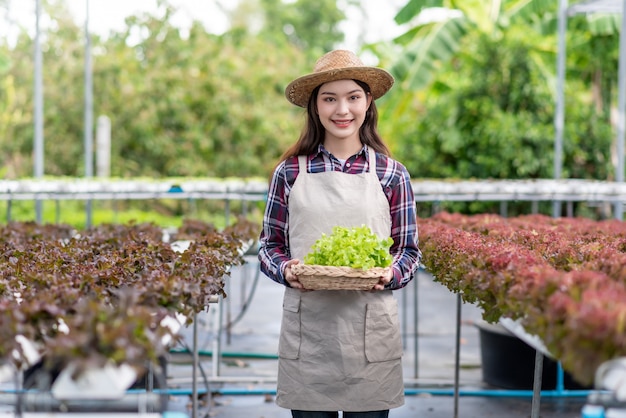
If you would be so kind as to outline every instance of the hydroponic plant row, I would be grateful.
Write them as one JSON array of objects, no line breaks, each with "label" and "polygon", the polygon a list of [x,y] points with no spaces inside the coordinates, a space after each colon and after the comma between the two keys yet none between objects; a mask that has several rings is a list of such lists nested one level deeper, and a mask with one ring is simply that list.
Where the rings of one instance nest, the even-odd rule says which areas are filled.
[{"label": "hydroponic plant row", "polygon": [[[194,315],[207,307],[209,299],[215,295],[226,296],[222,287],[230,267],[243,263],[242,246],[258,236],[258,226],[242,218],[222,231],[201,221],[187,220],[169,241],[164,241],[162,228],[152,224],[102,225],[87,230],[77,231],[66,225],[40,225],[33,223],[13,223],[0,227],[0,360],[19,369],[24,369],[32,363],[27,348],[34,348],[47,362],[46,367],[59,370],[72,363],[76,374],[88,368],[127,364],[141,371],[159,358],[177,338],[176,327],[164,326],[166,319],[183,318],[181,324],[190,322]],[[171,243],[184,240],[189,244],[185,251],[175,251]]]},{"label": "hydroponic plant row", "polygon": [[616,220],[596,221],[584,218],[553,218],[542,215],[529,215],[510,218],[487,214],[468,216],[443,212],[419,221],[420,233],[419,241],[424,255],[424,264],[437,280],[454,292],[460,292],[464,301],[476,304],[483,309],[483,318],[492,323],[503,317],[519,320],[528,333],[539,336],[549,351],[575,379],[584,384],[591,384],[598,366],[604,361],[626,355],[626,223]]}]

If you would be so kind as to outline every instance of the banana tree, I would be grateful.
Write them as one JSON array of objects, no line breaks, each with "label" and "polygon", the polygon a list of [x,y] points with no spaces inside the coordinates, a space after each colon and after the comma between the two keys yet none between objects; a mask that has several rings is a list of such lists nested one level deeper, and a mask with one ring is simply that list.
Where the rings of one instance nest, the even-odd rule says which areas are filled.
[{"label": "banana tree", "polygon": [[[503,36],[509,26],[518,22],[525,22],[531,28],[541,33],[549,33],[554,26],[556,21],[555,4],[542,0],[410,0],[395,16],[396,24],[407,26],[407,31],[394,40],[394,47],[375,45],[371,47],[391,71],[397,81],[394,98],[393,113],[401,112],[409,106],[417,93],[430,85],[439,68],[453,58],[462,48],[462,41],[470,32],[477,31],[497,39]],[[552,69],[554,60],[541,65],[553,79],[555,73]],[[538,45],[537,60],[544,61],[542,52],[548,45]]]},{"label": "banana tree", "polygon": [[[395,49],[380,45],[372,47],[391,69],[398,82],[399,89],[405,97],[395,109],[401,110],[412,95],[429,86],[440,67],[454,57],[462,47],[462,42],[469,32],[477,31],[490,36],[495,40],[503,36],[511,25],[522,23],[538,35],[536,53],[531,57],[544,71],[546,78],[555,89],[555,71],[557,2],[542,0],[410,0],[395,16],[396,24],[407,26],[407,31],[394,40]],[[616,63],[618,58],[614,55],[610,61],[593,59],[601,51],[610,55],[610,51],[617,51],[615,45],[619,31],[620,15],[612,13],[580,13],[582,18],[573,21],[569,26],[570,43],[574,47],[596,52],[589,54],[581,53],[577,59],[580,70],[573,69],[575,74],[588,76],[595,92],[603,92],[594,98],[595,105],[608,115],[611,87],[617,76]],[[593,58],[583,62],[587,56]],[[575,5],[570,10],[575,11]]]},{"label": "banana tree", "polygon": [[[616,8],[601,13],[595,12],[591,9],[572,5],[570,9],[570,21],[568,25],[568,33],[573,35],[568,41],[568,56],[573,56],[576,64],[568,69],[568,78],[587,79],[591,87],[592,95],[591,99],[598,113],[603,115],[606,119],[610,119],[611,108],[615,106],[614,100],[616,96],[618,73],[617,69],[621,15],[618,11],[619,4]],[[572,51],[578,52],[572,55]],[[604,57],[602,60],[597,57]]]},{"label": "banana tree", "polygon": [[[450,94],[458,89],[458,82],[466,73],[453,77],[448,76],[457,63],[473,53],[476,40],[491,41],[496,45],[506,44],[508,40],[517,38],[523,42],[527,61],[555,98],[557,90],[556,61],[557,57],[557,2],[541,0],[409,0],[395,17],[397,23],[406,27],[406,31],[395,39],[391,45],[371,45],[371,49],[380,57],[382,66],[390,69],[396,79],[396,87],[382,100],[382,113],[391,123],[382,124],[383,136],[406,142],[415,137],[416,115],[425,114],[430,98]],[[588,120],[608,120],[611,99],[615,96],[611,91],[617,77],[617,41],[619,30],[619,16],[595,13],[569,17],[567,42],[570,53],[568,57],[568,76],[574,83],[569,95],[578,103],[595,103],[596,114]],[[578,146],[571,138],[574,149]],[[466,136],[466,142],[472,140]]]},{"label": "banana tree", "polygon": [[[545,0],[409,0],[406,6],[399,11],[395,18],[398,25],[406,24],[410,27],[407,32],[398,37],[394,42],[404,47],[404,52],[393,63],[392,70],[401,82],[403,90],[417,90],[426,86],[432,77],[433,72],[428,70],[436,69],[436,63],[451,59],[461,46],[463,38],[469,31],[478,31],[491,36],[495,39],[501,37],[509,26],[516,23],[524,23],[540,33],[548,33],[553,26],[556,18],[554,1]],[[447,13],[433,13],[443,10]]]}]

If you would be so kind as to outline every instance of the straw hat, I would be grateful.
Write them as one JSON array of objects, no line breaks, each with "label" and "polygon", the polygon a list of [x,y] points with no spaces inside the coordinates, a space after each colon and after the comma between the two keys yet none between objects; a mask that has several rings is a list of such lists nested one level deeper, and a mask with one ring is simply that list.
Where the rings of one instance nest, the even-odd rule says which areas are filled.
[{"label": "straw hat", "polygon": [[305,75],[294,80],[286,87],[285,94],[288,101],[300,107],[306,107],[311,94],[315,88],[327,82],[345,79],[355,79],[366,83],[369,85],[373,99],[377,99],[385,94],[392,86],[394,82],[393,76],[383,69],[369,66],[365,66],[362,62],[353,52],[345,50],[335,50],[326,54],[319,58],[314,68],[313,73]]}]

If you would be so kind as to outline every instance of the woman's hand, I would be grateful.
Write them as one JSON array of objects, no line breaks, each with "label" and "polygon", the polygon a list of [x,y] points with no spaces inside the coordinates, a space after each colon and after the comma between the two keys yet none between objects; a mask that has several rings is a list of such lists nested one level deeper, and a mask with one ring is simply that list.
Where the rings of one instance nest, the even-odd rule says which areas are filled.
[{"label": "woman's hand", "polygon": [[378,283],[374,285],[373,290],[384,290],[386,284],[390,283],[393,278],[394,271],[392,267],[390,267],[385,275],[380,277]]},{"label": "woman's hand", "polygon": [[285,280],[287,281],[292,288],[304,290],[304,287],[296,275],[292,273],[291,266],[301,262],[297,259],[292,259],[287,262],[284,273]]}]

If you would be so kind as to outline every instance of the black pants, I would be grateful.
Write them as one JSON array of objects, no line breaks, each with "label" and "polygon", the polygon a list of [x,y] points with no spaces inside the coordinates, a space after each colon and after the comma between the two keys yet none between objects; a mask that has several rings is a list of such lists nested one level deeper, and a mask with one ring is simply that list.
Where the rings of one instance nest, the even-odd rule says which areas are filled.
[{"label": "black pants", "polygon": [[[338,418],[340,414],[336,411],[306,411],[292,410],[292,418]],[[389,410],[382,410],[380,411],[356,412],[343,412],[343,418],[387,418],[389,414]]]}]

